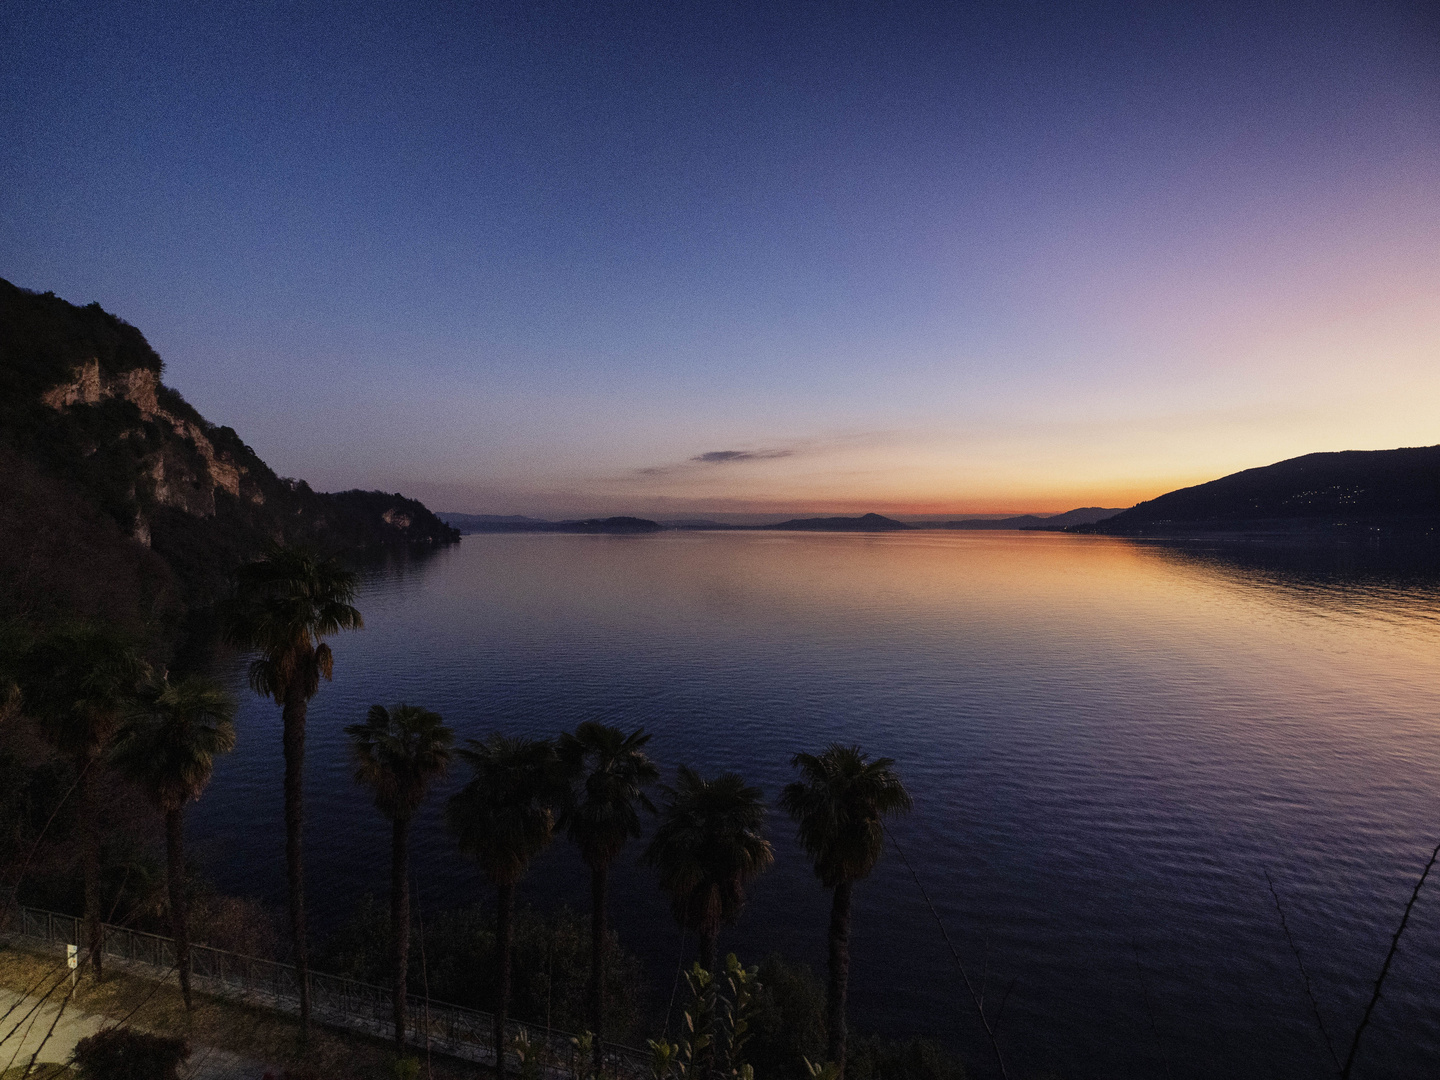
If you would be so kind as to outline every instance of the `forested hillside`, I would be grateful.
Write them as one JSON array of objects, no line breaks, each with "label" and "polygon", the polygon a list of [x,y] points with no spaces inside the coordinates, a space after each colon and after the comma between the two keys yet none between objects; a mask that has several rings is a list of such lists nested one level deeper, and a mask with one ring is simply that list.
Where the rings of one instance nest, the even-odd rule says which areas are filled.
[{"label": "forested hillside", "polygon": [[1079,530],[1117,535],[1162,535],[1189,532],[1345,532],[1359,530],[1367,533],[1432,534],[1440,529],[1440,446],[1374,451],[1351,451],[1309,454],[1264,467],[1249,469],[1197,486],[1173,491]]},{"label": "forested hillside", "polygon": [[459,536],[417,501],[379,492],[317,493],[303,481],[278,477],[232,429],[208,421],[161,379],[163,363],[139,330],[94,304],[79,308],[49,293],[36,294],[0,279],[0,618],[19,616],[32,621],[65,614],[102,618],[150,636],[185,610],[210,603],[222,592],[234,567],[272,542],[304,541],[329,550],[451,543]]}]

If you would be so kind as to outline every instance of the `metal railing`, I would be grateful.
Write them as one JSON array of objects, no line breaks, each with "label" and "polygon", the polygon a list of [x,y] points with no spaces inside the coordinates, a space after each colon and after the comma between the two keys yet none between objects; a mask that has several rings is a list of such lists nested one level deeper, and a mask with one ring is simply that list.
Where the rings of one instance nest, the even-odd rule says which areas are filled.
[{"label": "metal railing", "polygon": [[[190,946],[191,986],[213,995],[293,1015],[299,1014],[299,979],[294,966],[201,945]],[[414,1046],[494,1066],[494,1014],[407,993],[407,1041]],[[325,1025],[386,1038],[393,1037],[393,995],[389,989],[342,977],[312,971],[308,974],[312,1020]],[[174,939],[104,923],[102,955],[135,974],[166,979],[176,976]],[[507,1042],[525,1030],[546,1074],[556,1078],[583,1074],[569,1033],[509,1021],[506,1030]],[[59,949],[82,942],[82,919],[35,908],[19,907],[16,934]],[[606,1071],[622,1077],[648,1076],[648,1056],[642,1050],[605,1043]],[[513,1050],[507,1049],[507,1060],[517,1064]]]}]

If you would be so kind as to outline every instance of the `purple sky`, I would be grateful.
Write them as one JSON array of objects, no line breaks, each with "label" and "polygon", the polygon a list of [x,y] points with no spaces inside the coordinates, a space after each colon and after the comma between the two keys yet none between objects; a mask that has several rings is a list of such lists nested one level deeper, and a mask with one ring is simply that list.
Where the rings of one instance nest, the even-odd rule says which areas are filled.
[{"label": "purple sky", "polygon": [[896,513],[1050,510],[1131,503],[1177,486],[1310,451],[1440,443],[1440,26],[1433,4],[1315,3],[1107,4],[11,4],[0,22],[0,277],[82,303],[96,300],[141,327],[168,363],[168,378],[210,419],[233,426],[279,471],[327,488],[372,486],[416,494],[437,509],[538,515],[876,509]]}]

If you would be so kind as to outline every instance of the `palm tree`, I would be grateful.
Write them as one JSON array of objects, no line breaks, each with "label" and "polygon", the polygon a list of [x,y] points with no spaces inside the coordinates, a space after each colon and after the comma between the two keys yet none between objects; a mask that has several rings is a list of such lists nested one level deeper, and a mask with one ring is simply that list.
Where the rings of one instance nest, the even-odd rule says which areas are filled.
[{"label": "palm tree", "polygon": [[347,726],[357,781],[374,789],[377,808],[392,821],[391,923],[393,974],[393,1010],[397,1053],[403,1052],[405,1039],[410,920],[408,880],[408,833],[412,817],[422,802],[431,780],[443,774],[448,765],[453,734],[437,713],[401,703],[391,711],[380,705],[372,706],[364,723]]},{"label": "palm tree", "polygon": [[560,821],[591,871],[592,921],[591,963],[588,1011],[594,1037],[594,1058],[597,1075],[602,1064],[602,1035],[605,1012],[605,960],[604,951],[608,868],[628,839],[640,836],[639,806],[654,814],[655,808],[642,789],[658,779],[659,770],[642,750],[650,737],[640,728],[626,735],[617,728],[588,720],[559,738],[557,751],[564,787]]},{"label": "palm tree", "polygon": [[58,751],[71,759],[75,769],[84,884],[84,914],[91,965],[97,982],[103,977],[103,932],[100,914],[101,838],[100,773],[104,766],[103,755],[149,671],[141,656],[125,641],[111,633],[84,625],[55,630],[31,646],[21,658],[19,684],[26,711],[38,721]]},{"label": "palm tree", "polygon": [[302,1042],[308,1037],[310,1008],[304,906],[302,847],[304,742],[308,701],[317,692],[320,680],[333,678],[333,654],[323,638],[343,630],[363,628],[363,618],[353,606],[356,576],[335,560],[301,547],[275,546],[260,560],[239,567],[225,616],[227,636],[237,647],[261,653],[249,667],[249,684],[258,695],[271,697],[282,707],[287,871],[292,939],[299,986]]},{"label": "palm tree", "polygon": [[746,885],[774,862],[773,848],[762,832],[765,815],[763,796],[759,788],[746,786],[742,777],[729,771],[708,782],[686,766],[679,767],[676,787],[664,789],[667,797],[659,825],[645,853],[645,861],[659,869],[661,888],[670,896],[673,914],[682,927],[699,933],[699,961],[712,974],[717,972],[717,939],[721,926],[737,919],[744,904]]},{"label": "palm tree", "polygon": [[813,860],[815,872],[825,887],[833,890],[829,935],[829,979],[827,1007],[830,1058],[843,1080],[846,1049],[846,1000],[848,985],[850,915],[852,884],[868,876],[883,850],[883,817],[911,810],[912,800],[892,766],[894,760],[882,757],[870,763],[859,747],[831,744],[818,756],[796,754],[791,762],[804,778],[786,786],[779,803],[797,823],[799,839]]},{"label": "palm tree", "polygon": [[558,791],[554,745],[549,742],[493,734],[486,741],[468,740],[468,747],[457,752],[473,769],[473,778],[447,804],[447,818],[463,852],[477,861],[497,890],[496,943],[498,966],[497,1010],[494,1018],[497,1074],[504,1076],[505,1033],[511,988],[511,943],[515,888],[533,860],[553,839],[555,819],[551,804]]},{"label": "palm tree", "polygon": [[199,798],[211,778],[216,756],[234,749],[236,738],[233,719],[236,704],[223,690],[199,675],[165,683],[136,712],[120,730],[111,753],[111,761],[137,784],[165,816],[167,851],[167,877],[172,935],[176,944],[176,960],[185,1008],[191,1010],[188,927],[183,836],[183,811],[186,804]]}]

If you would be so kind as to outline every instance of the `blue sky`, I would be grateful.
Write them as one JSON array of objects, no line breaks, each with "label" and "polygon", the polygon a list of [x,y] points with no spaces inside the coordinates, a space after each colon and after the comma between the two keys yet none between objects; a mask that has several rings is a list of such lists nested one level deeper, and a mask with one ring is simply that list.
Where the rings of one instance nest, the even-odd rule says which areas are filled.
[{"label": "blue sky", "polygon": [[377,487],[417,494],[436,508],[501,513],[704,513],[866,509],[935,514],[1127,504],[1173,487],[1309,451],[1440,443],[1440,21],[1426,4],[1261,4],[26,4],[7,9],[0,76],[0,276],[83,303],[94,299],[142,328],[167,362],[168,379],[211,419],[234,426],[277,470],[326,488]]}]

